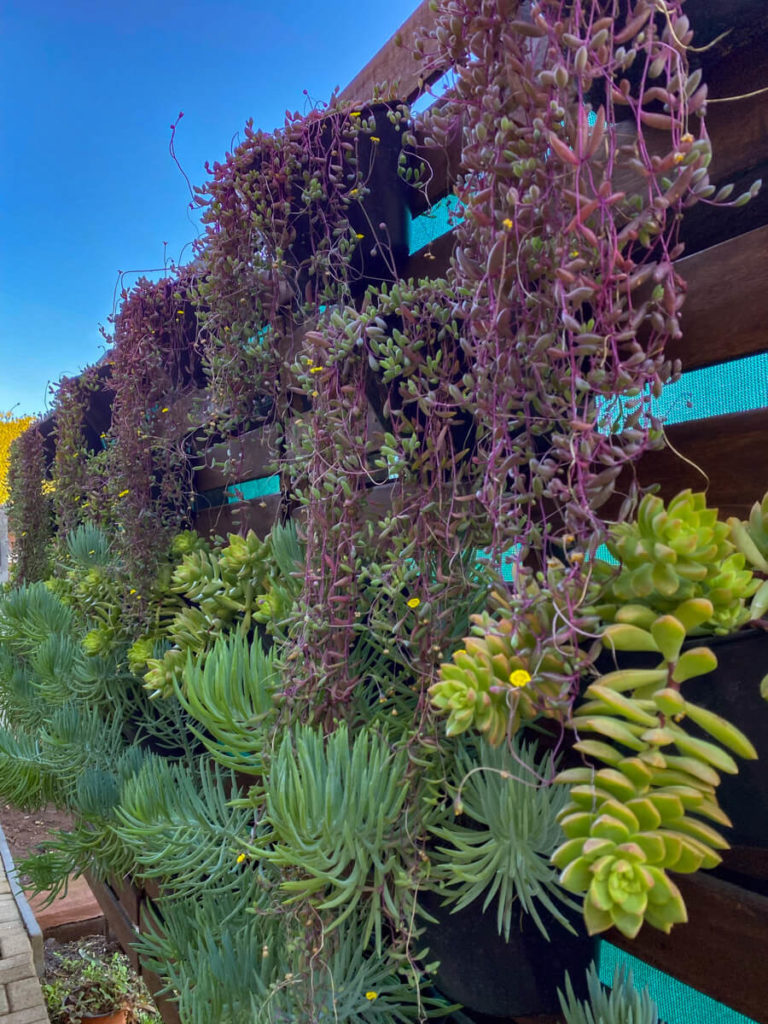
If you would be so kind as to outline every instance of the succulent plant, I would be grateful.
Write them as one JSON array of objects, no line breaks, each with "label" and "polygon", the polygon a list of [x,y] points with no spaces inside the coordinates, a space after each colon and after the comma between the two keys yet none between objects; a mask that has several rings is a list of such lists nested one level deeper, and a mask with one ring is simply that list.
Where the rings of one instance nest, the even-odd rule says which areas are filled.
[{"label": "succulent plant", "polygon": [[[750,569],[745,568],[745,554],[736,550],[728,523],[718,520],[716,509],[707,508],[704,494],[685,490],[676,495],[667,505],[656,495],[645,495],[639,505],[635,521],[614,524],[610,529],[606,544],[611,554],[620,564],[620,569],[610,580],[600,612],[608,620],[613,618],[616,607],[626,603],[638,603],[654,609],[656,613],[670,611],[687,599],[705,597],[711,602],[713,610],[710,620],[700,624],[700,632],[729,632],[749,619],[746,601],[760,586]],[[598,574],[607,578],[611,570],[602,563],[596,563]]]},{"label": "succulent plant", "polygon": [[472,635],[464,639],[464,647],[453,653],[452,661],[441,665],[438,681],[429,688],[432,704],[437,710],[448,714],[447,735],[458,735],[471,727],[482,733],[491,745],[497,745],[518,731],[522,724],[541,715],[550,717],[562,714],[567,706],[571,681],[576,676],[580,655],[570,642],[560,643],[554,628],[556,607],[548,591],[532,581],[529,585],[527,607],[514,609],[508,597],[496,590],[490,595],[493,611],[471,616]]},{"label": "succulent plant", "polygon": [[[682,650],[687,634],[713,618],[712,602],[698,597],[680,603],[673,614],[657,616],[641,605],[630,605],[617,611],[618,622],[605,628],[603,640],[612,650],[657,653],[661,659],[655,667],[619,669],[603,675],[589,685],[571,723],[579,738],[573,747],[587,758],[603,762],[606,767],[575,767],[560,773],[554,781],[570,785],[570,802],[558,817],[567,839],[553,856],[553,863],[562,870],[560,882],[568,891],[584,894],[584,918],[590,933],[599,933],[613,926],[633,938],[645,921],[665,931],[686,918],[685,903],[666,870],[684,873],[717,866],[728,841],[703,818],[725,827],[731,823],[717,803],[716,789],[722,772],[736,773],[738,769],[732,754],[755,759],[757,751],[743,733],[720,716],[685,699],[680,684],[715,669],[718,660],[708,647]],[[688,733],[683,724],[687,718],[712,738],[706,740]]]},{"label": "succulent plant", "polygon": [[[731,517],[727,520],[731,539],[753,570],[768,577],[768,491],[760,501],[753,504],[747,521],[742,521],[735,517]],[[753,595],[749,610],[749,616],[752,621],[763,618],[768,610],[768,579],[764,579]]]}]

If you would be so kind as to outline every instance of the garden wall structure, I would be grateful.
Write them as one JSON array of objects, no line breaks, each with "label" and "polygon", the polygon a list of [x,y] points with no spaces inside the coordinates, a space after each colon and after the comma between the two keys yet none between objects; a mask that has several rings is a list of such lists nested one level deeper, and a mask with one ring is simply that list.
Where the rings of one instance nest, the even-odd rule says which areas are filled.
[{"label": "garden wall structure", "polygon": [[[768,488],[768,465],[762,455],[768,434],[768,189],[742,209],[726,211],[701,203],[684,219],[682,232],[687,254],[677,262],[688,288],[683,314],[683,337],[668,348],[669,356],[681,360],[684,372],[668,401],[667,449],[647,455],[639,467],[643,484],[660,483],[660,495],[669,499],[683,487],[707,491],[708,503],[725,515],[745,517],[754,499]],[[719,877],[701,873],[679,879],[691,920],[666,935],[646,927],[632,942],[612,932],[609,941],[681,982],[761,1024],[768,1024],[768,976],[760,966],[768,955],[768,835],[761,847],[736,846],[725,854]],[[686,9],[700,44],[725,36],[699,56],[709,91],[708,128],[715,153],[710,176],[715,186],[733,180],[736,194],[768,174],[768,17],[763,0],[689,0]],[[435,17],[425,0],[394,37],[340,94],[351,102],[364,102],[378,83],[389,82],[398,97],[412,102],[425,90],[411,52],[411,42]],[[424,227],[435,237],[412,253],[401,277],[438,276],[448,266],[454,242],[439,202],[451,193],[452,153],[430,156],[434,174],[428,197],[433,206],[428,210],[419,192],[411,210],[414,228]],[[277,493],[204,510],[197,525],[215,532],[251,528],[266,534],[281,499]],[[237,472],[227,478],[211,467],[198,473],[198,488],[236,487],[269,474],[263,432],[256,430],[238,440],[242,455]],[[389,486],[381,484],[371,492],[371,503],[387,503]]]},{"label": "garden wall structure", "polygon": [[[762,453],[768,436],[768,189],[742,209],[724,210],[705,204],[697,205],[681,226],[686,255],[676,264],[688,287],[683,316],[683,337],[670,345],[669,356],[682,361],[683,377],[663,399],[668,448],[644,457],[638,473],[643,484],[659,483],[661,495],[667,499],[685,487],[707,491],[708,501],[725,515],[745,517],[752,502],[768,488],[768,465]],[[678,880],[689,911],[689,923],[677,925],[668,936],[645,927],[634,941],[609,932],[608,942],[757,1024],[768,1024],[768,975],[762,967],[768,955],[768,838],[760,844],[735,846],[725,853],[721,870]],[[764,0],[691,0],[685,5],[700,44],[718,40],[696,56],[709,87],[708,127],[715,153],[709,176],[715,185],[734,181],[736,194],[768,172],[768,20]],[[249,431],[228,444],[199,454],[194,483],[201,498],[195,526],[202,532],[221,534],[251,530],[266,536],[281,505],[280,481],[272,470],[270,427]],[[402,278],[439,275],[448,266],[453,250],[453,234],[441,214],[441,201],[451,194],[456,152],[428,153],[434,174],[428,192],[412,192],[413,239],[426,226],[427,240],[415,246],[399,272]],[[341,93],[342,100],[367,103],[376,85],[388,82],[387,95],[412,102],[426,89],[410,45],[419,31],[428,28],[435,16],[425,0],[396,35]],[[130,943],[143,924],[152,895],[126,882],[92,885],[113,931],[130,953]],[[371,488],[367,498],[374,507],[387,507],[391,487],[383,482]],[[175,1020],[169,1003],[166,1020]]]}]

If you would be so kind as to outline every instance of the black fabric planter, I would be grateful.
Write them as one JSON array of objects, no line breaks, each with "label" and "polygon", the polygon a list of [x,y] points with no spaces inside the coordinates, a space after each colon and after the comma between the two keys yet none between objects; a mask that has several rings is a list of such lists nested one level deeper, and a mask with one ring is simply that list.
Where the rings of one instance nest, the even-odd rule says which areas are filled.
[{"label": "black fabric planter", "polygon": [[[529,916],[520,913],[520,930],[513,930],[508,944],[497,932],[494,905],[484,914],[480,898],[454,915],[434,893],[426,893],[420,898],[425,910],[437,920],[437,924],[427,923],[421,942],[429,946],[429,959],[440,960],[440,966],[434,981],[437,988],[449,998],[464,1005],[470,1017],[473,1011],[505,1021],[520,1016],[560,1012],[557,990],[563,986],[566,969],[578,994],[586,996],[586,972],[595,954],[595,940],[582,934],[575,936],[568,932],[542,908],[541,915],[552,940],[547,942]],[[573,915],[573,927],[581,927],[580,917]]]},{"label": "black fabric planter", "polygon": [[[719,661],[716,671],[683,682],[681,692],[686,699],[718,714],[736,726],[751,740],[758,752],[758,760],[749,761],[736,757],[739,770],[738,776],[721,773],[721,784],[718,788],[718,802],[733,822],[733,829],[723,829],[724,837],[733,845],[768,847],[768,707],[768,703],[760,696],[760,682],[768,672],[768,632],[752,629],[725,636],[703,636],[689,639],[683,648],[706,646],[712,649]],[[603,652],[596,666],[603,673],[613,671],[615,667],[651,667],[658,664],[659,656],[650,654],[617,653]],[[711,736],[701,730],[689,719],[684,726],[693,735],[710,740]]]},{"label": "black fabric planter", "polygon": [[[687,646],[710,646],[718,660],[718,668],[710,674],[690,680],[682,686],[683,695],[692,702],[719,714],[742,730],[758,750],[758,760],[746,761],[737,757],[739,775],[721,774],[722,781],[718,791],[719,803],[733,822],[733,830],[724,829],[724,834],[732,845],[768,846],[768,716],[768,702],[760,696],[760,682],[768,672],[768,633],[761,630],[750,630],[722,637],[700,638]],[[689,723],[690,731],[694,731],[693,723]]]}]

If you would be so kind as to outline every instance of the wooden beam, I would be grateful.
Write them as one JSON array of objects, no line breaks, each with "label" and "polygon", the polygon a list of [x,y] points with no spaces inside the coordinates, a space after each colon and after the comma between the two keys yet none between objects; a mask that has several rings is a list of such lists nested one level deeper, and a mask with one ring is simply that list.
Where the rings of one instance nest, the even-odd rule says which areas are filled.
[{"label": "wooden beam", "polygon": [[[198,466],[195,471],[195,488],[201,492],[227,486],[231,484],[266,476],[270,474],[270,465],[275,461],[278,436],[274,428],[261,427],[214,446],[200,453]],[[227,462],[232,466],[231,471],[225,473],[222,466]]]},{"label": "wooden beam", "polygon": [[[418,7],[391,38],[341,92],[339,98],[357,104],[366,103],[373,98],[376,87],[386,83],[392,96],[405,101],[411,101],[422,91],[424,70],[420,62],[414,58],[414,46],[416,37],[433,26],[436,16],[428,0],[422,0]],[[427,78],[427,82],[434,81],[442,72],[437,69],[434,74]]]},{"label": "wooden beam", "polygon": [[265,537],[271,529],[276,519],[283,495],[275,494],[249,501],[239,502],[202,510],[195,518],[194,527],[199,533],[209,536],[226,536],[231,533],[243,535],[253,529],[260,538]]},{"label": "wooden beam", "polygon": [[764,226],[680,260],[675,267],[687,282],[688,290],[681,321],[683,336],[679,342],[671,343],[668,349],[669,357],[681,359],[684,369],[691,369],[734,358],[768,350],[768,226]]},{"label": "wooden beam", "polygon": [[711,876],[704,871],[695,875],[674,877],[688,908],[689,920],[687,924],[675,926],[669,935],[645,925],[633,941],[614,931],[607,934],[609,941],[656,968],[761,1024],[768,1024],[768,972],[762,969],[765,952],[768,948],[768,899]]},{"label": "wooden beam", "polygon": [[682,489],[689,487],[696,491],[707,490],[708,504],[719,509],[722,517],[733,515],[745,518],[752,504],[768,489],[768,463],[763,456],[768,437],[768,408],[755,411],[731,414],[673,425],[665,430],[673,448],[649,453],[639,463],[638,472],[641,483],[646,486],[655,483],[661,484],[661,495],[667,500]]}]

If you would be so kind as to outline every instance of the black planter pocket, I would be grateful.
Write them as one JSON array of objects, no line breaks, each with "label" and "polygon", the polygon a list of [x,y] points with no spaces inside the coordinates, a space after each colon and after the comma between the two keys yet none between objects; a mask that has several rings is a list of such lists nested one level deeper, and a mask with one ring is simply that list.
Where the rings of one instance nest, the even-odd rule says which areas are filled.
[{"label": "black planter pocket", "polygon": [[[429,959],[440,960],[440,966],[434,981],[438,989],[450,999],[473,1011],[504,1020],[527,1015],[559,1013],[558,987],[563,988],[566,969],[578,994],[586,996],[586,972],[595,952],[595,940],[583,934],[573,935],[541,907],[540,914],[550,936],[550,942],[545,939],[530,916],[520,913],[518,930],[513,929],[508,943],[497,932],[494,906],[483,913],[480,898],[455,914],[441,905],[442,899],[433,893],[424,893],[421,898],[424,908],[438,923],[427,923],[421,941],[429,947]],[[572,914],[574,928],[582,927],[580,918]]]}]

